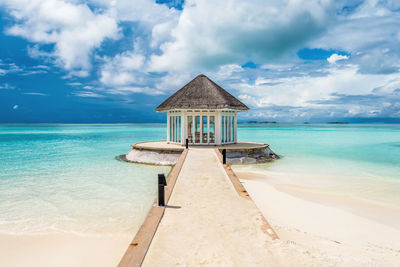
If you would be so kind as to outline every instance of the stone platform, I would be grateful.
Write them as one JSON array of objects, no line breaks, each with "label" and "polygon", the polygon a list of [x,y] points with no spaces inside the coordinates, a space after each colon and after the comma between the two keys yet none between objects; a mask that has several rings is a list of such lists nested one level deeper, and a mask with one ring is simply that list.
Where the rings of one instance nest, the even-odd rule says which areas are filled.
[{"label": "stone platform", "polygon": [[[218,145],[189,145],[189,147],[204,148],[213,148],[226,149],[230,151],[241,151],[258,150],[263,149],[269,147],[269,145],[264,143],[248,142],[244,142],[240,141],[234,144]],[[184,150],[185,146],[166,142],[167,141],[152,141],[148,142],[143,142],[131,144],[134,149],[144,150],[167,151],[174,152],[178,151],[180,152]]]},{"label": "stone platform", "polygon": [[[152,141],[148,142],[132,143],[132,148],[126,155],[126,160],[131,162],[140,163],[160,165],[174,165],[178,159],[185,146],[166,142],[167,141]],[[227,154],[227,164],[261,163],[267,162],[280,158],[269,147],[269,145],[264,143],[246,142],[240,141],[234,144],[218,145],[189,145],[189,149],[192,147],[204,149],[213,149],[217,148],[221,150],[226,148]]]}]

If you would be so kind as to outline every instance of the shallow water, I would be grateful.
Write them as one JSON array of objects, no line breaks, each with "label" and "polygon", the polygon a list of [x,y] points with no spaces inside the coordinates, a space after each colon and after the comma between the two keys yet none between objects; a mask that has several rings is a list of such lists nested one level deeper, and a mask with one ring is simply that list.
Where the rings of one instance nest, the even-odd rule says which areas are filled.
[{"label": "shallow water", "polygon": [[154,200],[156,192],[157,173],[161,172],[168,173],[170,168],[133,164],[115,160],[116,156],[126,153],[130,148],[130,143],[147,140],[162,139],[165,131],[162,125],[138,125],[83,125],[7,126],[0,126],[0,232],[13,233],[72,232],[88,234],[103,234],[132,232],[137,229]]},{"label": "shallow water", "polygon": [[315,125],[293,125],[287,124],[245,125],[241,124],[238,132],[239,140],[248,140],[269,143],[271,148],[278,154],[282,156],[282,159],[273,163],[243,166],[245,168],[280,175],[272,175],[275,183],[295,184],[312,187],[316,189],[393,204],[400,205],[400,125],[369,125],[363,124],[331,125],[327,124]]},{"label": "shallow water", "polygon": [[[157,174],[161,172],[168,173],[170,167],[159,167],[127,163],[115,159],[117,155],[125,154],[130,148],[130,144],[134,142],[165,139],[165,124],[114,124],[112,125],[40,125],[0,126],[0,232],[13,233],[74,232],[82,234],[100,234],[131,233],[137,230],[155,199]],[[270,164],[249,165],[244,167],[261,171],[284,173],[277,182],[298,183],[384,202],[400,204],[400,125],[289,125],[282,124],[252,125],[240,124],[238,131],[239,140],[266,142],[282,159]]]}]

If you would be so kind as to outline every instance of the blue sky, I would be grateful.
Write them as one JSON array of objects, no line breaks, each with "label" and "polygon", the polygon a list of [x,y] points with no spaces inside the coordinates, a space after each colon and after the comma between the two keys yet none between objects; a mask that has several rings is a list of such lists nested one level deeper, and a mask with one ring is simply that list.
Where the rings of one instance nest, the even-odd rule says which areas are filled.
[{"label": "blue sky", "polygon": [[281,0],[218,1],[204,0],[173,1],[163,0],[86,0],[1,0],[0,5],[0,123],[53,123],[160,122],[165,120],[165,115],[156,113],[153,109],[171,94],[200,73],[206,74],[249,106],[251,110],[240,115],[241,120],[265,120],[285,122],[317,122],[338,121],[361,122],[400,122],[400,2],[388,0],[359,1]]}]

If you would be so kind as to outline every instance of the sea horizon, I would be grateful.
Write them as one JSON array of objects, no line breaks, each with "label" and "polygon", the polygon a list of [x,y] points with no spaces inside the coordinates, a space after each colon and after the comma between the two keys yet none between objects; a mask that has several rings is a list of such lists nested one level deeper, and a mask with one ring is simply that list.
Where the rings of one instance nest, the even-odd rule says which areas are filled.
[{"label": "sea horizon", "polygon": [[[238,119],[237,123],[240,124],[251,124],[249,125],[266,124],[272,125],[276,124],[278,125],[282,124],[287,125],[285,124],[294,125],[326,125],[324,124],[331,125],[400,125],[400,122],[393,123],[389,122],[302,122],[304,123],[298,122],[281,122],[259,121],[255,122],[249,121],[242,121]],[[104,123],[98,122],[94,123],[86,122],[69,123],[59,122],[45,122],[23,123],[18,122],[16,123],[0,123],[0,126],[6,126],[11,125],[9,126],[39,125],[72,125],[70,126],[77,125],[119,125],[142,124],[161,124],[165,125],[168,123],[166,122],[108,122]]]}]

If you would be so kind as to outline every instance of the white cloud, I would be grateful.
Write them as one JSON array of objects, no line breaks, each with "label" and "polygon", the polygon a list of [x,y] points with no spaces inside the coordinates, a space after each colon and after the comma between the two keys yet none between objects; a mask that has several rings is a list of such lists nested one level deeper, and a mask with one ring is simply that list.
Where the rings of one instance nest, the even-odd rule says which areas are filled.
[{"label": "white cloud", "polygon": [[360,72],[368,74],[389,74],[399,71],[400,51],[400,40],[398,37],[400,25],[400,16],[399,12],[395,12],[396,6],[392,1],[373,1],[365,1],[348,16],[342,16],[337,22],[327,29],[326,33],[319,38],[309,43],[309,46],[313,48],[321,48],[328,49],[343,50],[351,54],[350,62],[360,66]]},{"label": "white cloud", "polygon": [[155,88],[150,88],[147,86],[142,87],[134,86],[122,86],[124,87],[120,87],[111,89],[105,89],[104,92],[108,94],[115,95],[130,95],[136,93],[141,93],[151,95],[156,95],[163,94],[163,92],[159,90],[153,89]]},{"label": "white cloud", "polygon": [[19,108],[19,105],[14,105],[13,108],[13,110],[15,110]]},{"label": "white cloud", "polygon": [[26,92],[28,93],[24,93],[22,94],[28,95],[43,96],[48,96],[48,94],[41,93],[37,92]]},{"label": "white cloud", "polygon": [[16,63],[9,63],[3,62],[0,58],[0,76],[4,76],[8,74],[9,73],[18,73],[23,71],[23,69],[15,64]]},{"label": "white cloud", "polygon": [[318,77],[310,76],[306,76],[272,79],[258,78],[254,85],[244,84],[236,86],[240,93],[248,99],[252,99],[249,104],[256,107],[265,107],[269,105],[274,105],[298,107],[302,107],[313,106],[312,101],[325,100],[332,98],[332,94],[360,95],[372,93],[374,89],[381,86],[391,81],[395,76],[379,75],[367,75],[358,73],[358,66],[350,65],[343,69],[333,68],[329,69],[328,75]]},{"label": "white cloud", "polygon": [[256,61],[263,61],[279,57],[286,52],[299,47],[311,38],[323,31],[330,21],[332,8],[331,1],[297,0],[289,0],[285,1],[271,0],[267,2],[260,0],[241,1],[237,0],[220,1],[190,0],[185,3],[185,7],[180,17],[177,25],[171,32],[173,40],[164,43],[160,46],[162,53],[158,55],[153,55],[151,59],[151,69],[155,71],[181,71],[190,68],[194,69],[203,68],[210,69],[222,65],[240,62],[250,58]]},{"label": "white cloud", "polygon": [[1,85],[0,84],[0,89],[8,90],[12,90],[16,88],[15,86],[8,84],[10,83],[5,83]]},{"label": "white cloud", "polygon": [[150,44],[152,48],[156,48],[161,44],[168,41],[172,41],[171,31],[175,26],[177,19],[174,19],[174,20],[161,23],[158,24],[153,27],[152,32],[152,37],[151,44]]},{"label": "white cloud", "polygon": [[343,60],[347,60],[349,57],[345,55],[341,55],[334,53],[336,54],[332,54],[328,59],[327,57],[327,61],[331,64],[335,64],[338,61]]},{"label": "white cloud", "polygon": [[99,47],[106,38],[110,38],[114,39],[118,38],[118,30],[117,21],[107,14],[94,13],[86,4],[75,4],[70,2],[59,0],[12,0],[3,2],[10,14],[16,19],[17,23],[7,29],[5,32],[11,35],[24,37],[30,41],[40,44],[54,44],[54,48],[51,52],[41,51],[39,46],[35,46],[30,51],[30,55],[38,57],[50,57],[54,59],[57,64],[70,71],[77,71],[78,75],[87,75],[87,72],[81,72],[81,70],[87,70],[91,68],[90,56],[94,49]]},{"label": "white cloud", "polygon": [[166,5],[157,4],[156,1],[150,0],[90,0],[91,3],[99,6],[106,10],[110,14],[115,17],[120,21],[138,21],[147,25],[151,27],[156,24],[162,23],[175,17],[181,12],[177,10],[168,8]]},{"label": "white cloud", "polygon": [[78,91],[73,93],[75,96],[82,97],[99,98],[103,98],[104,96],[100,94],[90,91]]},{"label": "white cloud", "polygon": [[66,84],[69,84],[67,85],[74,86],[82,86],[83,84],[79,82],[71,82]]},{"label": "white cloud", "polygon": [[143,68],[145,60],[145,58],[143,55],[128,51],[117,55],[113,58],[105,58],[105,62],[101,69],[100,74],[101,75],[100,80],[104,85],[110,85],[117,86],[126,85],[134,83],[142,83],[143,81],[135,73]]},{"label": "white cloud", "polygon": [[218,72],[215,73],[216,78],[219,80],[225,80],[235,78],[239,78],[240,76],[236,75],[243,72],[244,70],[242,67],[236,64],[227,64],[229,65],[224,65],[220,66]]},{"label": "white cloud", "polygon": [[180,88],[186,83],[188,82],[195,77],[195,74],[191,73],[187,71],[184,71],[180,72],[172,72],[158,79],[156,86],[157,89],[164,92],[176,90]]}]

